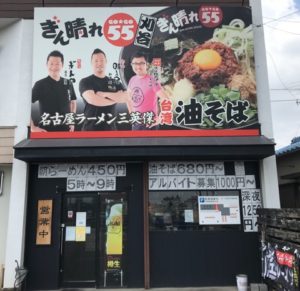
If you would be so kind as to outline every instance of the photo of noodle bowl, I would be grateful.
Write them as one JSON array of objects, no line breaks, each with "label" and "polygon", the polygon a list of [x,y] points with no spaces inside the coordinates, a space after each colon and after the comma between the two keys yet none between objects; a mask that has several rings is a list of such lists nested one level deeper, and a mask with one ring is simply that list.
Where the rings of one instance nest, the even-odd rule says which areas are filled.
[{"label": "photo of noodle bowl", "polygon": [[236,57],[232,49],[220,42],[212,42],[210,41],[199,45],[185,53],[178,63],[177,71],[179,80],[185,78],[191,81],[196,91],[207,92],[212,87],[221,84],[226,84],[227,86],[232,76],[241,70]]}]

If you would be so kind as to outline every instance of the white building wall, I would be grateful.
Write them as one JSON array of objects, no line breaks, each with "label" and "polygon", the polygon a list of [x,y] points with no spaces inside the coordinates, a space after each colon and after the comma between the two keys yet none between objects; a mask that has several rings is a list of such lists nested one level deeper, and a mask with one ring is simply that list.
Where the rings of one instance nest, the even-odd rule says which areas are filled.
[{"label": "white building wall", "polygon": [[15,124],[18,97],[17,92],[19,73],[20,58],[18,57],[20,53],[20,46],[19,44],[20,40],[20,36],[22,21],[18,21],[17,23],[14,23],[6,27],[0,31],[0,61],[1,65],[0,70],[0,86],[1,90],[0,95],[0,126],[14,126]]},{"label": "white building wall", "polygon": [[0,250],[0,266],[5,264],[5,249],[7,233],[8,213],[10,190],[11,181],[12,167],[11,165],[0,165],[0,171],[4,171],[3,190],[2,194],[0,197]]},{"label": "white building wall", "polygon": [[[257,98],[259,123],[261,123],[261,134],[271,139],[274,139],[273,131],[271,107],[269,90],[268,79],[267,64],[265,47],[262,12],[261,5],[261,0],[250,0],[250,4],[252,9],[254,39],[256,79],[257,83]],[[276,162],[276,155],[263,159],[260,164],[261,187],[263,198],[263,204],[265,208],[280,208],[280,202],[278,182]]]},{"label": "white building wall", "polygon": [[[33,20],[21,20],[1,30],[0,31],[0,86],[1,90],[0,95],[0,125],[5,126],[17,126],[15,140],[15,144],[27,137],[27,128],[30,118],[31,94],[32,56],[32,46],[33,24]],[[27,177],[27,170],[26,163],[20,161],[14,160],[12,171],[10,201],[9,201],[5,264],[5,276],[4,287],[9,288],[13,287],[15,271],[15,258],[22,263],[24,250],[25,220]],[[255,52],[258,98],[259,114],[259,119],[262,126],[262,134],[269,138],[273,138],[271,112],[267,73],[266,58],[262,23],[261,0],[250,0],[253,16],[255,44]],[[275,156],[263,160],[261,163],[261,174],[262,190],[264,202],[264,207],[280,207],[278,184]]]},{"label": "white building wall", "polygon": [[[0,58],[0,86],[1,90],[0,95],[0,126],[16,126],[14,145],[27,137],[27,128],[30,119],[31,91],[32,59],[32,46],[33,24],[33,20],[20,20],[0,30],[0,47],[1,51]],[[9,205],[8,206],[7,229],[5,253],[5,263],[4,288],[12,288],[14,283],[15,270],[15,260],[23,263],[23,252],[25,229],[25,219],[27,179],[27,167],[26,163],[14,159],[12,167]]]}]

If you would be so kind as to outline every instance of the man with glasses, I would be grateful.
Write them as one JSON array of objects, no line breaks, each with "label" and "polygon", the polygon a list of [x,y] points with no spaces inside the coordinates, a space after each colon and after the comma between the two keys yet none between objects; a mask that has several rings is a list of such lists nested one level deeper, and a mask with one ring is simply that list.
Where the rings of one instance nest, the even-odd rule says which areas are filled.
[{"label": "man with glasses", "polygon": [[155,78],[147,73],[147,58],[142,52],[138,52],[131,57],[131,62],[132,68],[135,74],[129,81],[127,90],[129,94],[130,98],[130,107],[131,117],[135,116],[134,121],[135,121],[132,125],[132,130],[142,130],[157,129],[157,125],[159,124],[158,111],[158,98],[164,99],[168,98],[161,85]]}]

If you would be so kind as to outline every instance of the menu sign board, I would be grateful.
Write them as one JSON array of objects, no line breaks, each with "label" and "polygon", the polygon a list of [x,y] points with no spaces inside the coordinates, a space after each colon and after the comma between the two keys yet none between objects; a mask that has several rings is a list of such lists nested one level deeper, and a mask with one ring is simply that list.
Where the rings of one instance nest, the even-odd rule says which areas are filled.
[{"label": "menu sign board", "polygon": [[116,178],[126,176],[126,163],[90,163],[88,164],[40,164],[38,172],[38,178],[66,178],[66,188],[67,192],[75,192],[98,191],[112,191],[116,190],[116,186],[117,182]]},{"label": "menu sign board", "polygon": [[199,6],[165,7],[142,7],[54,8],[36,8],[34,20],[34,53],[32,95],[31,138],[67,138],[156,136],[259,135],[258,123],[251,9],[244,7],[230,7],[202,4],[200,0]]}]

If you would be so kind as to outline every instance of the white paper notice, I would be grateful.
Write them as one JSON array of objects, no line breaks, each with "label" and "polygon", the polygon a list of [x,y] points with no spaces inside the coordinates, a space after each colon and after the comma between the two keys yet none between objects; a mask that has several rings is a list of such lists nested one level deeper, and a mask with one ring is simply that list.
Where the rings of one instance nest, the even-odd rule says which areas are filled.
[{"label": "white paper notice", "polygon": [[199,216],[199,225],[217,225],[236,224],[240,224],[240,215],[239,196],[198,196]]},{"label": "white paper notice", "polygon": [[236,176],[240,176],[245,175],[245,169],[244,162],[242,161],[235,161],[234,164],[235,170],[235,174]]},{"label": "white paper notice", "polygon": [[86,234],[91,234],[91,228],[92,227],[88,226],[86,228]]},{"label": "white paper notice", "polygon": [[65,241],[75,241],[76,236],[75,235],[75,227],[73,226],[69,226],[67,227],[66,228],[66,232]]},{"label": "white paper notice", "polygon": [[86,212],[77,212],[76,215],[76,226],[86,226]]},{"label": "white paper notice", "polygon": [[193,211],[194,210],[186,209],[184,211],[185,222],[188,223],[192,223],[194,222]]}]

